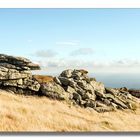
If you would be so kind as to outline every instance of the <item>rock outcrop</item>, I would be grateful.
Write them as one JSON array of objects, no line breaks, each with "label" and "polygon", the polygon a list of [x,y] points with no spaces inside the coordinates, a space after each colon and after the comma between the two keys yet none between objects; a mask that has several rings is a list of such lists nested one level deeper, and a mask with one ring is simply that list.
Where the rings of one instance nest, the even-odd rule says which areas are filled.
[{"label": "rock outcrop", "polygon": [[35,94],[38,90],[39,92],[40,85],[36,80],[32,78],[32,75],[31,70],[38,70],[40,69],[39,65],[33,63],[29,60],[25,58],[21,57],[15,57],[2,54],[0,54],[0,88],[13,91],[13,92],[17,93],[30,94]]},{"label": "rock outcrop", "polygon": [[64,100],[68,100],[72,102],[73,104],[78,105],[85,108],[92,108],[98,112],[103,112],[112,111],[116,109],[134,109],[135,107],[135,100],[133,100],[133,96],[130,94],[126,88],[117,89],[109,88],[105,87],[103,83],[99,82],[96,81],[95,78],[89,78],[87,74],[88,72],[84,70],[73,70],[69,69],[64,71],[59,75],[61,76],[55,77],[54,76],[53,81],[49,82],[42,83],[40,89],[43,94],[48,97],[55,99]]},{"label": "rock outcrop", "polygon": [[38,70],[40,69],[39,65],[33,63],[29,60],[25,58],[21,57],[15,57],[2,54],[0,54],[0,88],[3,89],[13,91],[13,92],[18,94],[35,95],[41,95],[46,96],[53,99],[64,100],[71,102],[74,104],[84,108],[91,108],[97,111],[98,112],[105,112],[112,111],[116,109],[135,109],[136,103],[135,97],[131,96],[137,93],[137,97],[139,93],[139,91],[133,90],[129,90],[126,88],[114,89],[116,88],[109,88],[105,87],[103,83],[99,82],[97,82],[95,78],[92,78],[88,77],[88,71],[84,70],[73,70],[69,69],[62,72],[58,77],[46,76],[36,75],[32,76],[31,70]]}]

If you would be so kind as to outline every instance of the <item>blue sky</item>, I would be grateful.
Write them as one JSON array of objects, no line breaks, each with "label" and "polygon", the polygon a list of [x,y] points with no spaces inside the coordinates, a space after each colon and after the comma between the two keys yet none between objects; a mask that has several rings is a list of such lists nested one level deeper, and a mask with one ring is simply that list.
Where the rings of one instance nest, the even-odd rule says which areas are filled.
[{"label": "blue sky", "polygon": [[33,61],[38,63],[45,69],[52,72],[60,71],[67,68],[82,68],[87,69],[91,72],[100,73],[135,73],[140,71],[140,54],[139,56],[140,48],[140,9],[0,9],[0,52],[6,54],[27,57]]}]

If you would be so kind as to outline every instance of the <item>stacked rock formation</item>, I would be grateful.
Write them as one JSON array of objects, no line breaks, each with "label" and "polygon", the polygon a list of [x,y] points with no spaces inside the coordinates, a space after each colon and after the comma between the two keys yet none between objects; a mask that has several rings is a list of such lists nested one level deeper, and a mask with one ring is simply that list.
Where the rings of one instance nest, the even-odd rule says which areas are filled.
[{"label": "stacked rock formation", "polygon": [[117,109],[134,109],[136,104],[136,99],[130,94],[137,92],[139,93],[139,91],[129,90],[126,88],[114,89],[105,87],[103,83],[99,82],[97,82],[95,78],[89,78],[87,74],[88,74],[88,72],[84,70],[71,70],[71,69],[63,71],[58,77],[49,77],[37,76],[32,76],[31,70],[38,70],[40,69],[39,65],[33,63],[29,60],[25,58],[21,57],[15,57],[2,54],[0,54],[0,88],[3,89],[13,91],[13,92],[18,94],[35,95],[41,95],[49,97],[54,99],[65,100],[72,102],[72,103],[81,107],[87,108],[91,108],[97,111],[98,112],[102,112],[111,111]]},{"label": "stacked rock formation", "polygon": [[92,108],[98,112],[102,112],[111,111],[117,109],[134,109],[135,107],[135,101],[134,97],[130,95],[126,88],[116,89],[110,88],[106,88],[103,83],[99,82],[96,81],[95,78],[89,78],[87,75],[88,72],[84,70],[70,70],[70,69],[62,72],[59,77],[54,77],[53,81],[41,84],[41,91],[44,95],[48,97],[57,99],[68,100],[74,103],[75,104],[85,108]]},{"label": "stacked rock formation", "polygon": [[36,80],[32,78],[31,70],[38,70],[40,69],[39,65],[33,63],[29,60],[25,58],[21,57],[15,57],[2,54],[0,54],[0,88],[7,90],[10,90],[16,93],[31,94],[35,94],[38,90],[39,92],[40,85]]}]

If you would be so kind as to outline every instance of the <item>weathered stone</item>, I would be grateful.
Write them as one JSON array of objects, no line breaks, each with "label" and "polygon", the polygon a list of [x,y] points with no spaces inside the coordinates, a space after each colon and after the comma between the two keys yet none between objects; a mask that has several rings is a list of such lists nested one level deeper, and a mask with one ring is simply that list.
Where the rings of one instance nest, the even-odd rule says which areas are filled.
[{"label": "weathered stone", "polygon": [[86,89],[87,87],[87,85],[86,81],[83,80],[79,80],[77,83],[79,87],[83,88],[81,89]]},{"label": "weathered stone", "polygon": [[112,102],[111,103],[110,105],[115,109],[118,108],[118,105]]},{"label": "weathered stone", "polygon": [[88,91],[91,93],[94,93],[94,88],[89,84],[87,84],[86,89]]},{"label": "weathered stone", "polygon": [[83,100],[90,99],[94,101],[96,100],[96,95],[94,94],[92,94],[88,92],[84,93],[86,94],[83,94],[82,98]]},{"label": "weathered stone", "polygon": [[54,82],[55,82],[60,85],[62,84],[59,79],[58,77],[55,77],[53,78]]},{"label": "weathered stone", "polygon": [[78,69],[80,70],[74,70],[74,72],[79,72],[83,75],[87,75],[88,73],[88,71],[83,69]]},{"label": "weathered stone", "polygon": [[70,86],[75,89],[77,88],[77,83],[73,82],[75,81],[71,79],[69,81],[69,86]]},{"label": "weathered stone", "polygon": [[70,78],[72,75],[73,70],[69,69],[64,71],[60,74],[60,77]]},{"label": "weathered stone", "polygon": [[70,92],[65,91],[66,98],[64,99],[67,100],[69,102],[71,102],[73,99],[73,93],[68,93]]},{"label": "weathered stone", "polygon": [[95,81],[96,82],[97,81],[96,78],[90,78],[89,77],[90,81]]},{"label": "weathered stone", "polygon": [[74,70],[72,74],[72,78],[75,80],[84,80],[88,82],[89,82],[89,79],[87,75],[88,71],[84,70]]},{"label": "weathered stone", "polygon": [[28,79],[27,84],[27,88],[34,91],[39,91],[40,87],[40,84],[38,82],[31,79]]},{"label": "weathered stone", "polygon": [[35,64],[30,61],[30,60],[23,57],[15,57],[3,54],[0,54],[0,63],[6,63],[14,65],[18,67],[22,67],[23,66],[24,67],[25,66],[31,69],[32,70],[39,70],[40,68],[38,64]]},{"label": "weathered stone", "polygon": [[90,92],[91,94],[94,93],[94,88],[89,84],[85,81],[83,80],[79,80],[77,83],[78,86],[84,90]]},{"label": "weathered stone", "polygon": [[116,97],[114,97],[114,96],[110,94],[106,94],[106,98],[109,98],[110,99],[115,103],[125,109],[129,108],[121,101]]},{"label": "weathered stone", "polygon": [[3,89],[8,89],[19,92],[25,94],[24,91],[26,91],[31,94],[30,92],[38,92],[40,87],[40,85],[36,80],[32,78],[31,70],[37,69],[41,68],[38,65],[34,64],[29,60],[25,58],[21,57],[15,57],[2,54],[0,54],[0,84]]},{"label": "weathered stone", "polygon": [[0,63],[0,66],[10,69],[23,70],[29,70],[31,69],[25,66],[22,66],[18,67],[14,65],[7,63]]},{"label": "weathered stone", "polygon": [[1,83],[3,84],[1,85],[6,86],[11,86],[16,87],[17,85],[18,80],[9,80]]},{"label": "weathered stone", "polygon": [[131,100],[132,100],[132,95],[131,94],[127,94],[127,98]]},{"label": "weathered stone", "polygon": [[26,65],[24,65],[32,70],[40,70],[41,69],[39,65],[37,64],[35,64],[31,62],[29,63]]},{"label": "weathered stone", "polygon": [[8,74],[7,76],[8,70],[8,69],[4,67],[0,66],[0,80],[3,80],[8,79]]},{"label": "weathered stone", "polygon": [[106,89],[106,93],[109,93],[115,96],[119,93],[119,91],[112,88],[107,88],[106,86],[105,91]]},{"label": "weathered stone", "polygon": [[79,71],[75,70],[72,72],[72,78],[75,80],[81,80],[82,79],[81,75],[82,75]]},{"label": "weathered stone", "polygon": [[109,99],[101,98],[101,101],[108,106],[111,105],[111,101]]},{"label": "weathered stone", "polygon": [[105,97],[105,94],[96,90],[95,91],[95,95],[101,98],[101,97]]},{"label": "weathered stone", "polygon": [[15,79],[20,79],[29,77],[33,77],[32,76],[30,71],[18,71],[13,69],[9,69],[8,74],[7,72],[8,78],[9,79],[13,80],[12,79],[14,80]]},{"label": "weathered stone", "polygon": [[80,100],[80,106],[84,107],[85,106],[86,102],[85,100]]},{"label": "weathered stone", "polygon": [[80,100],[78,101],[82,100],[82,97],[77,93],[73,93],[73,99],[76,100]]},{"label": "weathered stone", "polygon": [[94,81],[90,81],[91,86],[93,87],[96,92],[97,90],[97,95],[99,92],[101,96],[104,96],[105,88],[103,83]]},{"label": "weathered stone", "polygon": [[27,95],[39,95],[38,92],[27,89],[23,89],[18,87],[8,86],[1,86],[0,88],[9,92],[11,92],[15,94],[21,94],[24,95],[22,94]]},{"label": "weathered stone", "polygon": [[[129,93],[126,88],[117,89],[113,88],[105,88],[103,83],[99,82],[98,82],[93,78],[89,78],[87,75],[87,71],[81,70],[65,70],[67,71],[63,71],[58,78],[58,80],[54,80],[54,82],[59,83],[65,90],[66,93],[70,95],[73,95],[72,98],[68,98],[77,105],[81,106],[82,107],[89,107],[94,109],[98,112],[106,112],[111,111],[117,109],[128,109],[128,108],[132,109],[133,107],[133,103],[132,101],[133,99]],[[59,80],[60,82],[57,81]]]},{"label": "weathered stone", "polygon": [[59,77],[45,76],[38,75],[34,76],[32,76],[31,71],[32,69],[36,69],[39,67],[35,64],[34,64],[29,60],[25,58],[19,57],[15,57],[4,55],[0,55],[0,87],[3,89],[12,91],[21,94],[35,95],[36,94],[41,96],[44,95],[50,98],[62,100],[66,100],[69,102],[71,102],[76,105],[81,107],[92,108],[98,112],[104,112],[111,111],[115,109],[134,109],[136,101],[135,103],[134,97],[131,96],[130,91],[126,88],[114,89],[116,88],[105,88],[103,83],[99,82],[98,82],[93,78],[89,78],[87,74],[88,72],[84,70],[71,70],[69,69],[62,72]]},{"label": "weathered stone", "polygon": [[66,91],[69,93],[74,94],[72,93],[76,93],[75,89],[69,86],[67,88],[66,86]]},{"label": "weathered stone", "polygon": [[118,90],[123,91],[124,91],[128,92],[128,88],[124,87],[123,87]]},{"label": "weathered stone", "polygon": [[76,92],[82,96],[85,94],[85,90],[81,89],[83,88],[78,87],[77,89],[76,87]]},{"label": "weathered stone", "polygon": [[86,78],[85,81],[90,84],[90,78]]},{"label": "weathered stone", "polygon": [[106,105],[100,101],[96,101],[96,107],[107,107],[107,105]]},{"label": "weathered stone", "polygon": [[69,98],[69,96],[65,91],[60,85],[55,83],[56,82],[50,82],[48,83],[42,84],[40,89],[44,95],[46,95],[48,97],[56,99],[64,100],[68,100]]},{"label": "weathered stone", "polygon": [[114,111],[114,108],[108,107],[97,107],[93,109],[100,113],[108,112],[113,111]]},{"label": "weathered stone", "polygon": [[76,88],[76,84],[72,79],[68,79],[64,77],[58,77],[58,78],[64,87],[65,86],[70,86],[74,88]]},{"label": "weathered stone", "polygon": [[96,107],[96,102],[92,100],[87,100],[85,104],[85,107],[89,107],[94,108]]},{"label": "weathered stone", "polygon": [[70,84],[70,80],[64,77],[60,77],[57,79],[59,79],[61,83],[65,86],[68,86]]},{"label": "weathered stone", "polygon": [[33,91],[39,91],[40,85],[38,82],[30,79],[23,79],[25,80],[21,79],[16,79],[18,80],[10,80],[4,81],[0,84],[3,86],[4,86],[8,87],[6,86],[14,87],[18,87],[22,89],[29,89]]}]

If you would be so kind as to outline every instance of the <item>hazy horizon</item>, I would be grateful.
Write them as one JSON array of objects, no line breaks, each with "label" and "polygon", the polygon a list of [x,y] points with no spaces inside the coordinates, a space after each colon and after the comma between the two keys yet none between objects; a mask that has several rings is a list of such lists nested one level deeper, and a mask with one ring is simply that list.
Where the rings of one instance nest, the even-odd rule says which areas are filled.
[{"label": "hazy horizon", "polygon": [[[104,83],[105,87],[110,87],[117,88],[126,87],[130,89],[139,89],[140,91],[140,76],[139,78],[140,72],[139,74],[137,73],[133,74],[123,73],[88,73],[88,76],[94,78],[99,82],[100,82]],[[37,74],[42,75],[55,76],[59,76],[62,71],[59,71],[56,73],[51,72],[43,70],[38,70],[40,71],[32,71],[32,73],[36,75]]]}]

